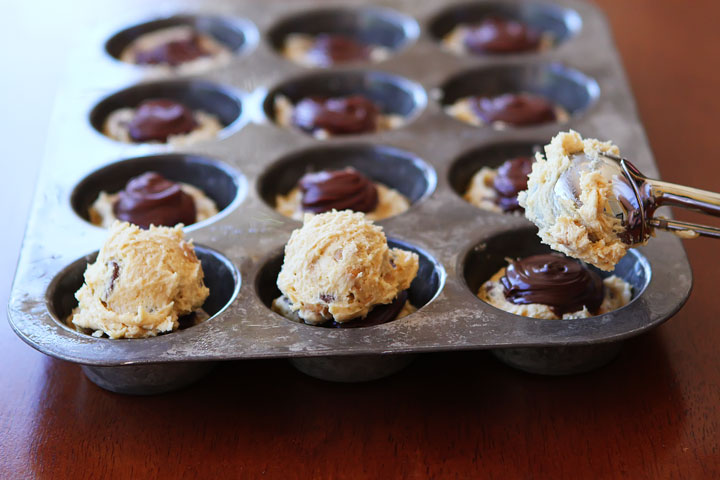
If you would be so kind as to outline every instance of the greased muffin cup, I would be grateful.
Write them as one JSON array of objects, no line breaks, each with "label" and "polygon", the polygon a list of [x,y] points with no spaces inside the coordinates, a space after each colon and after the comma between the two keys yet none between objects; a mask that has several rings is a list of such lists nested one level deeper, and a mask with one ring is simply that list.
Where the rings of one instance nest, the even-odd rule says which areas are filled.
[{"label": "greased muffin cup", "polygon": [[[504,362],[527,371],[551,374],[573,373],[597,367],[613,357],[623,340],[661,324],[681,308],[692,287],[692,274],[679,238],[661,233],[646,246],[632,251],[621,263],[619,274],[634,286],[634,301],[621,309],[588,319],[553,321],[518,317],[486,304],[475,295],[480,284],[504,264],[504,256],[544,251],[529,222],[519,215],[504,215],[479,209],[461,199],[461,191],[479,166],[498,166],[504,157],[549,141],[559,130],[573,128],[586,136],[613,140],[640,169],[652,177],[657,171],[605,19],[597,9],[582,1],[562,0],[551,3],[502,2],[529,11],[558,8],[579,22],[555,49],[519,55],[457,55],[437,43],[438,19],[453,6],[437,0],[389,0],[382,4],[420,27],[418,36],[380,63],[361,62],[314,71],[277,55],[271,33],[282,22],[324,9],[363,9],[372,6],[358,0],[319,6],[311,1],[207,1],[198,12],[190,0],[178,0],[173,11],[134,11],[129,19],[87,36],[70,69],[72,80],[57,98],[56,113],[8,308],[11,326],[25,342],[46,354],[83,365],[87,376],[103,388],[125,393],[149,394],[178,388],[204,376],[215,362],[256,358],[289,358],[304,373],[334,381],[363,381],[395,373],[420,353],[464,349],[490,349]],[[416,313],[385,324],[357,329],[320,328],[292,322],[269,310],[284,246],[299,222],[274,211],[273,196],[284,191],[306,170],[351,166],[405,194],[411,201],[409,210],[378,222],[395,245],[421,252],[421,269],[412,293],[422,306]],[[199,187],[218,203],[220,214],[184,229],[197,247],[214,302],[212,318],[192,327],[151,338],[111,340],[82,334],[65,326],[63,317],[72,309],[85,266],[104,241],[107,231],[88,223],[83,211],[101,189],[113,190],[146,168]],[[148,21],[179,15],[248,20],[260,32],[255,46],[234,56],[226,66],[189,77],[171,71],[149,81],[142,68],[115,60],[104,46],[117,33]],[[319,86],[331,93],[334,83],[374,92],[411,116],[398,129],[320,139],[274,124],[270,107],[275,92],[302,95]],[[188,145],[115,142],[100,134],[102,121],[112,110],[158,96],[196,102],[190,107],[210,109],[226,126],[217,137]],[[444,113],[445,104],[471,91],[474,84],[490,93],[536,88],[535,93],[548,92],[572,114],[564,125],[553,123],[501,130],[462,123]]]}]

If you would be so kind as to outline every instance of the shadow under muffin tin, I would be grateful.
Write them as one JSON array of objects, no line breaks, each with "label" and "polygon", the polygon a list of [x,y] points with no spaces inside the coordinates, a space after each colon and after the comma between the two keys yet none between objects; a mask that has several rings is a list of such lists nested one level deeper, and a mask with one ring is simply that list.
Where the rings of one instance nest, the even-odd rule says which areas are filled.
[{"label": "shadow under muffin tin", "polygon": [[[204,14],[167,17],[203,25],[200,17],[245,19],[238,24],[260,32],[259,41],[239,50],[230,64],[193,77],[145,77],[143,69],[112,60],[117,42],[156,24],[147,12],[133,12],[142,21],[106,31],[104,38],[88,39],[74,69],[81,74],[58,99],[58,115],[39,183],[9,305],[11,325],[27,343],[47,354],[81,364],[89,378],[108,390],[129,393],[156,393],[177,388],[202,377],[216,361],[257,358],[289,358],[304,373],[336,381],[367,380],[389,374],[408,364],[416,353],[461,349],[492,349],[501,360],[524,370],[552,374],[584,371],[607,362],[617,353],[622,340],[660,324],[682,307],[693,281],[680,240],[663,234],[622,260],[619,274],[634,286],[634,301],[617,311],[588,319],[555,321],[526,318],[499,311],[476,298],[477,287],[501,266],[505,256],[522,256],[546,250],[525,218],[482,211],[461,200],[462,190],[481,165],[498,166],[502,156],[548,140],[561,129],[574,128],[589,137],[611,139],[649,176],[657,173],[605,20],[598,10],[581,1],[563,0],[554,3],[486,2],[459,5],[456,10],[501,8],[504,14],[535,22],[543,11],[566,23],[567,35],[550,51],[503,56],[457,55],[438,43],[438,33],[464,14],[448,15],[453,8],[438,0],[392,0],[384,5],[419,25],[418,38],[395,39],[401,47],[387,61],[316,70],[305,68],[281,57],[276,50],[279,25],[318,9],[313,2],[210,1],[203,4]],[[285,243],[299,223],[273,210],[274,195],[286,192],[304,171],[349,166],[404,193],[413,204],[407,212],[379,222],[392,244],[421,252],[421,270],[410,292],[420,310],[409,316],[374,328],[326,329],[291,322],[269,310]],[[196,326],[154,338],[126,340],[96,338],[73,331],[62,323],[73,302],[86,263],[102,244],[107,232],[86,222],[86,209],[100,190],[117,191],[127,179],[147,167],[200,188],[218,203],[221,213],[186,230],[198,249],[213,296],[213,318]],[[373,78],[388,79],[395,90],[381,89],[377,97],[412,119],[397,130],[319,140],[273,124],[270,106],[273,93],[280,91],[326,93],[356,91],[373,87]],[[95,130],[111,109],[136,104],[144,98],[165,95],[194,101],[193,107],[217,112],[228,127],[217,139],[182,147],[160,144],[125,144],[109,141]],[[566,125],[550,124],[501,131],[463,124],[443,113],[443,105],[465,94],[493,94],[522,90],[549,95],[573,114]],[[325,9],[347,18],[367,7],[360,2]],[[178,12],[191,2],[176,1]]]}]

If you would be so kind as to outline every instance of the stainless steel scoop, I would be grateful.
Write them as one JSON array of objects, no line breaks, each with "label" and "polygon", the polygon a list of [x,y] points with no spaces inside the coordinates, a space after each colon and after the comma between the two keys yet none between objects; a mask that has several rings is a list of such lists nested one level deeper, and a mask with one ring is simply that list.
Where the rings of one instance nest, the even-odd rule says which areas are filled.
[{"label": "stainless steel scoop", "polygon": [[592,159],[582,154],[577,154],[572,157],[573,165],[561,175],[555,187],[555,194],[560,197],[572,200],[579,205],[580,188],[579,183],[581,173],[597,169],[613,186],[613,197],[608,199],[607,214],[621,220],[625,230],[622,240],[631,245],[645,243],[651,235],[654,228],[672,231],[687,239],[702,236],[720,238],[720,228],[702,225],[659,217],[653,217],[656,209],[662,206],[673,206],[685,208],[714,216],[720,216],[720,194],[652,179],[645,176],[631,163],[625,159],[609,153],[601,152],[597,159]]}]

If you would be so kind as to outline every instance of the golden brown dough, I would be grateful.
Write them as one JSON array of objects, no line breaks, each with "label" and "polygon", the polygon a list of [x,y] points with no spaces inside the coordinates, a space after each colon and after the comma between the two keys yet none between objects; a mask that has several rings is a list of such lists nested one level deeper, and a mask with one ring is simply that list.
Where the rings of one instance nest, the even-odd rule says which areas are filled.
[{"label": "golden brown dough", "polygon": [[525,208],[525,216],[538,226],[540,239],[554,249],[565,254],[582,260],[606,271],[612,271],[617,263],[626,253],[629,247],[617,236],[623,229],[620,220],[605,213],[609,209],[607,198],[612,195],[612,184],[606,181],[602,174],[595,169],[580,173],[580,184],[579,207],[574,201],[555,194],[555,186],[560,176],[571,167],[570,155],[582,153],[591,158],[597,158],[599,150],[619,155],[619,149],[610,142],[604,142],[594,139],[584,139],[573,130],[557,134],[545,148],[545,157],[538,153],[529,178],[527,192],[520,192],[518,197],[520,205]]},{"label": "golden brown dough", "polygon": [[149,230],[143,230],[133,224],[117,222],[110,229],[108,238],[99,253],[96,261],[88,266],[84,275],[85,282],[75,295],[79,303],[68,320],[68,324],[77,328],[94,330],[93,336],[106,334],[111,338],[143,338],[174,330],[179,327],[178,318],[201,308],[210,291],[203,283],[204,275],[201,264],[194,252],[192,242],[184,240],[181,225],[172,228],[151,226]]},{"label": "golden brown dough", "polygon": [[374,305],[391,303],[398,293],[408,288],[418,272],[419,259],[416,253],[396,248],[390,249],[382,228],[365,219],[364,214],[347,211],[334,211],[316,215],[305,215],[303,227],[294,231],[285,249],[285,259],[277,281],[278,287],[290,302],[289,308],[307,323],[318,324],[333,319],[339,323],[365,316]]}]

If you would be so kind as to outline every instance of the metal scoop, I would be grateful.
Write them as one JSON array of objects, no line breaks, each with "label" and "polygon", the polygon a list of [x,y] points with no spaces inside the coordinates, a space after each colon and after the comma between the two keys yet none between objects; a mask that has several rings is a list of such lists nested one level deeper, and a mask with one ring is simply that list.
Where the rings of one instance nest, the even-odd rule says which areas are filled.
[{"label": "metal scoop", "polygon": [[571,159],[574,164],[559,177],[554,190],[556,196],[570,200],[580,206],[580,175],[588,171],[598,171],[613,185],[613,197],[609,198],[605,214],[620,219],[626,230],[621,237],[624,242],[630,245],[646,243],[655,228],[672,231],[687,239],[702,236],[720,238],[720,228],[662,218],[653,218],[654,211],[661,206],[676,206],[720,217],[720,194],[647,178],[633,165],[625,159],[609,153],[600,152],[598,159],[592,159],[583,154],[575,154]]}]

